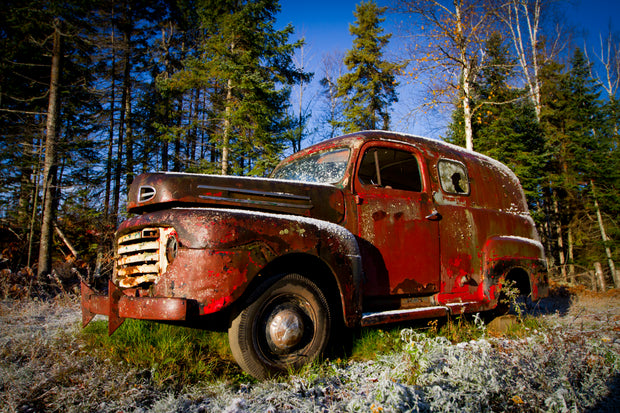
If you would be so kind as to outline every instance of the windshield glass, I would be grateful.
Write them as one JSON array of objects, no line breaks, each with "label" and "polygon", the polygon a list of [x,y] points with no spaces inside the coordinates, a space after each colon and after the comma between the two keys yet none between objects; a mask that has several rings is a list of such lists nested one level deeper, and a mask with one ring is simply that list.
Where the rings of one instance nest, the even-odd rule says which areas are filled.
[{"label": "windshield glass", "polygon": [[296,160],[282,166],[275,171],[272,178],[279,179],[309,182],[328,183],[338,183],[344,176],[349,157],[350,151],[347,147],[313,154]]}]

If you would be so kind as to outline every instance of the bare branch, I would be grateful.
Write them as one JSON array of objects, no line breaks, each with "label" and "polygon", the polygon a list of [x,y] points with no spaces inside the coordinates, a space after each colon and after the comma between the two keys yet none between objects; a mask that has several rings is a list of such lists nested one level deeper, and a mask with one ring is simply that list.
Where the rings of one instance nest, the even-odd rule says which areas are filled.
[{"label": "bare branch", "polygon": [[13,113],[23,114],[36,115],[47,115],[47,112],[36,112],[28,111],[14,110],[2,108],[0,108],[1,113],[2,112]]}]

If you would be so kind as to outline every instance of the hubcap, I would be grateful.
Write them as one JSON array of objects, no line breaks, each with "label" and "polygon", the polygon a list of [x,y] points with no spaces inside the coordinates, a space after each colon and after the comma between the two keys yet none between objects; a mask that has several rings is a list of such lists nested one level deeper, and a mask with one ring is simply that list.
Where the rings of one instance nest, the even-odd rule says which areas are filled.
[{"label": "hubcap", "polygon": [[286,350],[291,348],[300,342],[302,338],[304,328],[302,319],[297,312],[287,309],[283,309],[276,314],[272,319],[268,329],[271,340],[276,347],[281,350]]}]

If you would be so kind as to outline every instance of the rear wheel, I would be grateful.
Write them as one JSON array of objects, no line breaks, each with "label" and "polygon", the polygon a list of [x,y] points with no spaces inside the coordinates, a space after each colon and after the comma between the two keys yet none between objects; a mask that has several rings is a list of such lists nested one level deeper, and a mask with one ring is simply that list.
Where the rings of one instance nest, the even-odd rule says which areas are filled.
[{"label": "rear wheel", "polygon": [[310,280],[297,274],[288,274],[272,282],[262,286],[247,298],[245,304],[232,321],[228,333],[231,350],[236,362],[247,372],[260,380],[291,369],[298,368],[316,359],[327,346],[332,321],[328,303],[322,291]]}]

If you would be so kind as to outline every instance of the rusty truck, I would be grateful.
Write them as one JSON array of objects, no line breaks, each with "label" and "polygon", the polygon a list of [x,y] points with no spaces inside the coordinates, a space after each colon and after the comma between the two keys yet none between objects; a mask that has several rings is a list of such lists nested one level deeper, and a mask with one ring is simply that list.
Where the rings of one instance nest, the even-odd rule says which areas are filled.
[{"label": "rusty truck", "polygon": [[244,177],[165,172],[140,174],[129,188],[127,211],[135,216],[121,223],[116,233],[115,269],[106,294],[99,294],[82,282],[82,310],[84,327],[97,314],[107,315],[110,335],[127,318],[152,320],[196,327],[227,329],[231,351],[238,364],[253,377],[263,378],[309,363],[322,353],[336,330],[494,310],[499,305],[502,286],[510,281],[520,293],[534,300],[547,296],[548,286],[545,256],[520,183],[508,167],[488,157],[436,140],[385,131],[364,131],[330,139],[289,156],[278,165],[268,178]]}]

